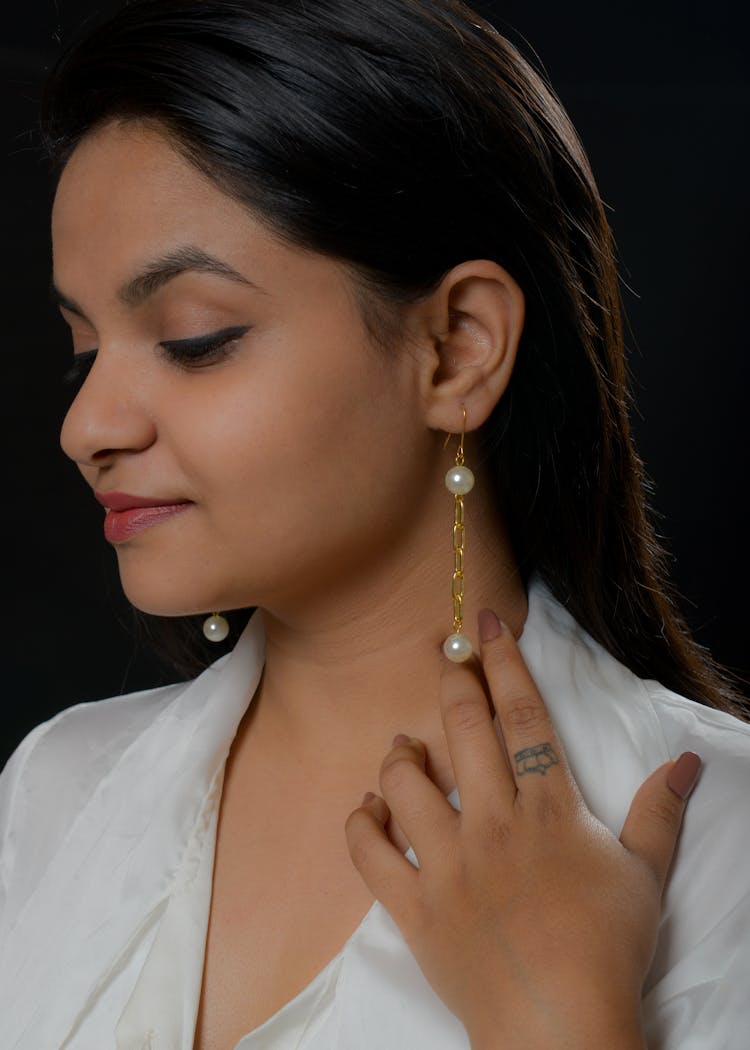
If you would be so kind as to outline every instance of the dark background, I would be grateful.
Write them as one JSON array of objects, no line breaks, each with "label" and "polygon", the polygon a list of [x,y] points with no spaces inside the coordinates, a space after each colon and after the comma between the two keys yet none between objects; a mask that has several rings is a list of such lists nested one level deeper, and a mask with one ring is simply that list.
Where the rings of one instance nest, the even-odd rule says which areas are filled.
[{"label": "dark background", "polygon": [[[747,39],[738,4],[664,3],[641,8],[631,3],[484,2],[474,5],[529,56],[542,63],[578,129],[589,154],[615,235],[629,329],[627,340],[638,411],[633,421],[640,451],[654,482],[660,534],[666,539],[685,612],[699,640],[747,681],[750,677],[746,594],[749,588],[747,481],[748,318],[747,267],[750,86],[746,59]],[[133,641],[129,608],[119,590],[114,553],[103,539],[100,508],[57,444],[64,403],[59,384],[70,350],[65,331],[48,302],[50,181],[38,148],[35,126],[40,83],[60,47],[85,17],[108,6],[80,0],[35,0],[4,10],[0,60],[4,77],[1,119],[3,145],[2,190],[3,446],[6,451],[2,498],[5,670],[3,678],[0,765],[29,728],[71,703],[157,685],[178,678]]]}]

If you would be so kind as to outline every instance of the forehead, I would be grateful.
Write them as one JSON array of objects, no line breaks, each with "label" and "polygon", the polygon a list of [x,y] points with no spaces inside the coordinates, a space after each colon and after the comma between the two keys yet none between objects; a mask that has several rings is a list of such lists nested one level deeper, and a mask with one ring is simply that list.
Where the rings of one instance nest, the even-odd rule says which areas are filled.
[{"label": "forehead", "polygon": [[166,136],[153,126],[133,123],[110,123],[84,137],[73,152],[62,173],[56,192],[52,215],[53,240],[56,244],[71,236],[77,238],[84,232],[96,242],[102,237],[125,241],[164,237],[177,232],[194,241],[198,235],[230,238],[232,230],[241,228],[246,235],[251,231],[258,240],[271,240],[244,206],[222,191],[174,148]]},{"label": "forehead", "polygon": [[291,318],[319,311],[361,325],[360,308],[349,268],[329,256],[293,246],[272,232],[250,209],[220,188],[173,147],[165,133],[151,125],[111,123],[87,135],[72,153],[61,175],[53,210],[53,281],[62,297],[77,303],[91,320],[103,307],[120,300],[122,288],[137,275],[148,271],[154,260],[179,254],[188,246],[218,259],[266,293],[265,301]]},{"label": "forehead", "polygon": [[111,299],[113,290],[154,260],[191,244],[220,259],[258,285],[298,305],[341,297],[351,298],[345,267],[327,256],[297,248],[276,236],[242,203],[231,197],[186,159],[156,126],[132,122],[108,124],[86,136],[74,150],[61,175],[52,212],[53,271],[56,286],[71,298]]}]

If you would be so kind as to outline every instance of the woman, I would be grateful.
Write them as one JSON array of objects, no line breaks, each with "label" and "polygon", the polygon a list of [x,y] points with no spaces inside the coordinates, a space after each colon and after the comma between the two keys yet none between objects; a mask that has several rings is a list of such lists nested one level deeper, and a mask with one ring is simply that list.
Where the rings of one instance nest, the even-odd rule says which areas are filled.
[{"label": "woman", "polygon": [[136,608],[213,639],[240,625],[234,648],[191,681],[70,709],[33,731],[15,752],[0,781],[3,838],[0,871],[0,1043],[12,1048],[323,1048],[738,1047],[748,1018],[744,992],[749,907],[743,835],[750,733],[729,685],[689,638],[671,603],[629,433],[618,294],[609,230],[585,155],[557,99],[506,40],[455,0],[324,0],[137,0],[71,52],[51,80],[44,115],[48,144],[60,172],[52,218],[55,294],[74,335],[76,395],[64,423],[61,442],[102,504],[126,595]]}]

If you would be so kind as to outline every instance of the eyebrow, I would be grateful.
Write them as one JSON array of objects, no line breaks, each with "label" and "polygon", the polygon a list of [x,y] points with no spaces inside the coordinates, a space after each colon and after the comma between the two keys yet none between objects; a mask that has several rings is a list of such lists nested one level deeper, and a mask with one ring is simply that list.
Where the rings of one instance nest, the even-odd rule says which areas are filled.
[{"label": "eyebrow", "polygon": [[[146,265],[143,269],[119,289],[118,297],[123,304],[132,307],[141,305],[174,278],[188,272],[195,272],[213,274],[258,290],[263,290],[227,263],[195,245],[184,245],[171,250]],[[53,280],[51,284],[51,299],[54,304],[86,319],[83,311],[76,302],[65,295],[56,287]]]}]

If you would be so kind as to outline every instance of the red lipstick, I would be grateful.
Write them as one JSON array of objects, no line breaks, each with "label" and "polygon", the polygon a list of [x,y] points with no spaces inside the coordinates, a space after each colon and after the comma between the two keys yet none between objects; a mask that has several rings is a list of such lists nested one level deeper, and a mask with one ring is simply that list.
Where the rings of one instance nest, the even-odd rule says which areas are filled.
[{"label": "red lipstick", "polygon": [[179,514],[195,504],[191,501],[135,496],[123,493],[95,493],[95,497],[108,511],[104,523],[105,538],[112,543],[122,542],[144,529]]}]

